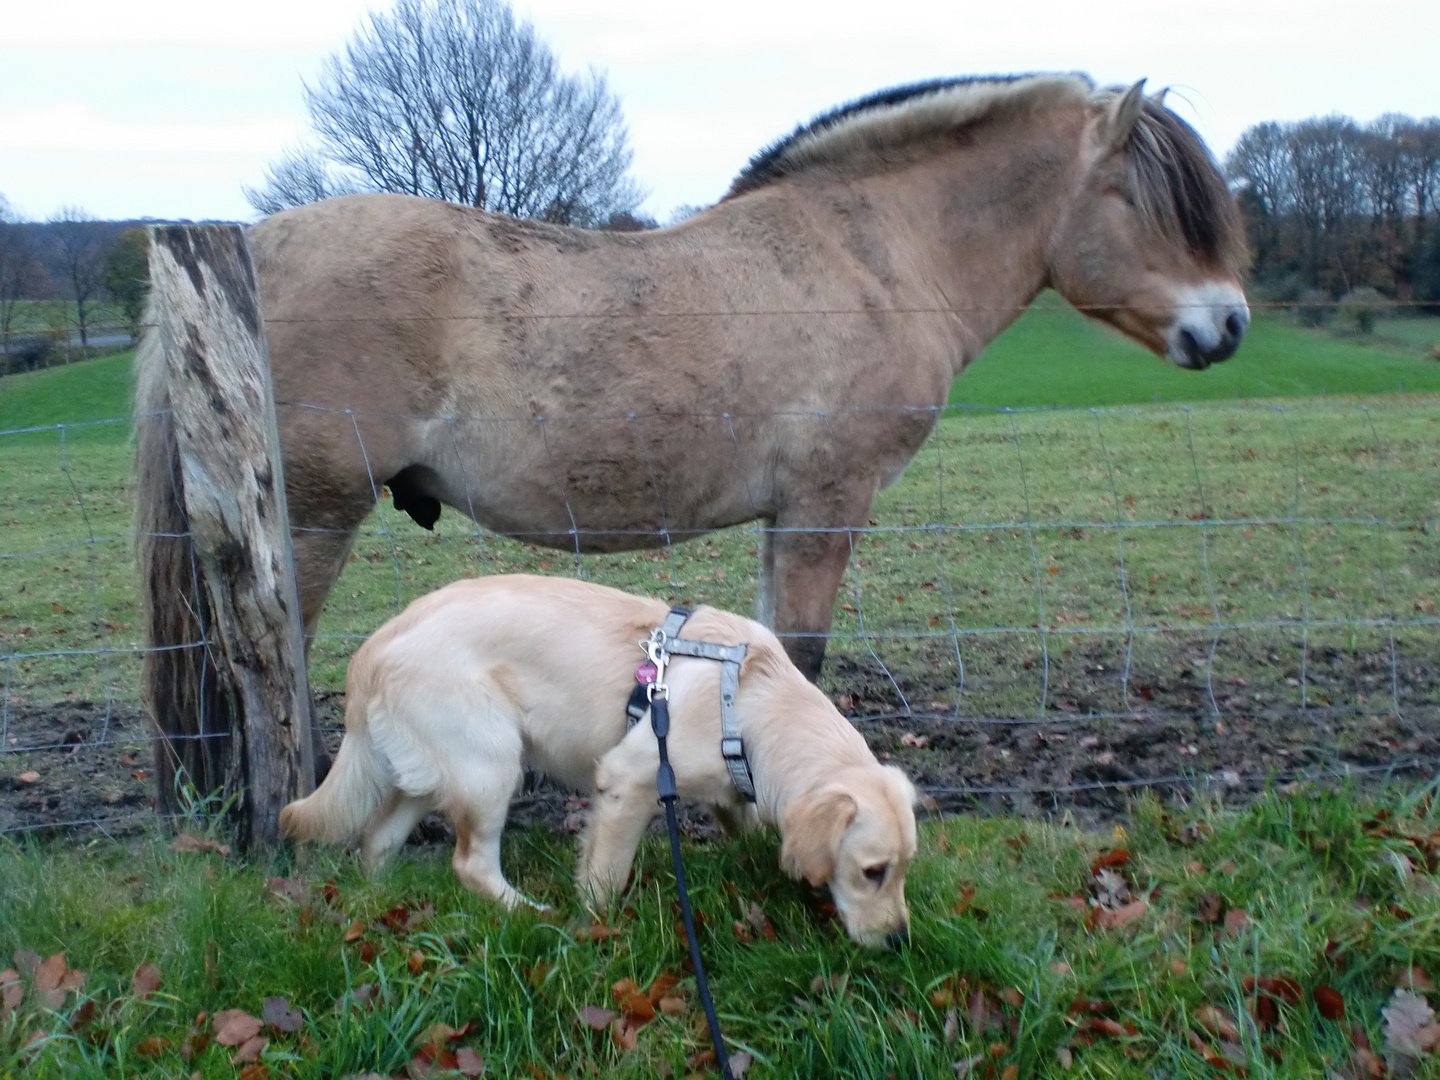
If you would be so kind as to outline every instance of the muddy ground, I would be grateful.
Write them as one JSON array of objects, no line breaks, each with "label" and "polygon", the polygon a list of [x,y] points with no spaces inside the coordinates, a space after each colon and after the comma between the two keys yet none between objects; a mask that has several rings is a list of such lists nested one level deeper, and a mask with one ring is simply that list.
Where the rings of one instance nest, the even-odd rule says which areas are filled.
[{"label": "muddy ground", "polygon": [[[1138,792],[1148,786],[1172,802],[1207,793],[1239,805],[1272,783],[1347,772],[1363,789],[1390,782],[1414,786],[1440,771],[1440,657],[1383,651],[1311,650],[1306,669],[1308,708],[1298,705],[1298,657],[1250,656],[1250,678],[1206,684],[1205,672],[1190,662],[1131,669],[1128,690],[1134,715],[1114,712],[1122,678],[1116,655],[1097,646],[1052,659],[1050,706],[1042,722],[1015,717],[980,720],[941,715],[945,696],[954,701],[954,687],[941,666],[915,662],[892,680],[873,658],[836,657],[821,683],[845,714],[855,717],[875,753],[905,768],[941,811],[1066,816],[1081,827],[1100,828],[1121,817]],[[75,838],[138,835],[154,825],[154,771],[148,719],[135,704],[78,701],[44,706],[10,699],[0,763],[0,836],[61,830]],[[575,828],[582,818],[572,797],[540,781],[530,784],[512,808],[512,822]],[[320,694],[319,713],[334,748],[343,716],[343,695]],[[444,824],[427,820],[416,839],[444,840]],[[708,827],[699,812],[688,815],[689,828],[704,833]],[[1356,711],[1356,689],[1369,692],[1369,709]],[[920,715],[901,716],[907,703]],[[1352,701],[1342,709],[1327,702]]]}]

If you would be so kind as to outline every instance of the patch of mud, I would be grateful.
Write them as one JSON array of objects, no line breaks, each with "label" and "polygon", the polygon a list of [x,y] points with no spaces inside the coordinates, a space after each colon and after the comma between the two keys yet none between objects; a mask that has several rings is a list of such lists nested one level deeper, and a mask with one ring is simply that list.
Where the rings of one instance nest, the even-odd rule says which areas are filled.
[{"label": "patch of mud", "polygon": [[[947,812],[1010,813],[1068,818],[1081,827],[1102,828],[1123,817],[1139,791],[1151,787],[1166,801],[1213,793],[1239,806],[1272,784],[1299,778],[1330,779],[1348,774],[1361,789],[1392,782],[1414,785],[1440,772],[1440,658],[1403,652],[1311,648],[1302,674],[1296,649],[1229,657],[1221,641],[1212,667],[1197,662],[1212,644],[1207,640],[1175,647],[1169,661],[1133,661],[1125,678],[1124,655],[1097,641],[1049,657],[1044,716],[953,717],[956,686],[942,664],[919,654],[888,670],[872,657],[836,656],[828,663],[822,684],[844,713],[854,717],[876,754],[899,765]],[[134,704],[83,702],[40,706],[13,699],[8,706],[0,768],[0,836],[61,829],[123,837],[154,825],[153,753],[149,720]],[[511,808],[510,823],[576,832],[586,817],[581,800],[539,778],[530,778]],[[343,731],[343,694],[317,694],[317,714],[333,754]],[[416,829],[419,842],[450,843],[449,825],[433,816]],[[712,835],[704,812],[686,807],[681,827],[692,836]],[[1207,670],[1226,670],[1226,660],[1244,661],[1245,679],[1207,679]],[[1024,663],[998,653],[988,658],[997,679]],[[984,655],[972,667],[984,679]],[[1307,701],[1298,701],[1303,674]]]}]

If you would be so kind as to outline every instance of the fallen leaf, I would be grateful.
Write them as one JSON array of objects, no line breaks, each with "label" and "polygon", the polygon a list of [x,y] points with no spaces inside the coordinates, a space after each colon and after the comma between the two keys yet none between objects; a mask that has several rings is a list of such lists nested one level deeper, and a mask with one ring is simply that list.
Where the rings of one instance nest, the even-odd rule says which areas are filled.
[{"label": "fallen leaf", "polygon": [[596,1031],[604,1031],[615,1017],[615,1012],[595,1006],[584,1006],[577,1015],[580,1022]]},{"label": "fallen leaf", "polygon": [[485,1065],[483,1057],[476,1051],[468,1047],[459,1047],[455,1052],[457,1070],[464,1076],[471,1078],[477,1078],[483,1075]]},{"label": "fallen leaf", "polygon": [[1246,931],[1250,924],[1250,920],[1247,912],[1239,908],[1232,908],[1225,914],[1224,923],[1227,935],[1233,939],[1237,939]]},{"label": "fallen leaf", "polygon": [[[250,1064],[242,1068],[239,1072],[239,1080],[268,1080],[270,1073],[268,1067],[260,1064]],[[195,1080],[200,1074],[196,1073],[190,1079]]]},{"label": "fallen leaf", "polygon": [[40,773],[33,771],[27,771],[19,775],[18,779],[23,783],[29,785],[33,784],[39,781],[40,777]]},{"label": "fallen leaf", "polygon": [[169,845],[169,850],[181,853],[216,853],[227,857],[231,851],[230,847],[213,839],[194,836],[189,834],[179,834]]},{"label": "fallen leaf", "polygon": [[1325,1019],[1336,1021],[1343,1019],[1345,1012],[1345,1005],[1343,997],[1336,991],[1327,985],[1321,984],[1314,989],[1313,996],[1318,1010]]},{"label": "fallen leaf", "polygon": [[738,1080],[750,1066],[753,1060],[752,1055],[744,1051],[739,1051],[728,1056],[732,1078]]},{"label": "fallen leaf", "polygon": [[1060,975],[1070,974],[1072,970],[1069,964],[1062,961],[1057,961],[1049,964],[1049,969],[1054,973]]},{"label": "fallen leaf", "polygon": [[1387,1059],[1391,1059],[1392,1069],[1401,1075],[1409,1074],[1405,1063],[1396,1064],[1395,1057],[1415,1058],[1428,1053],[1440,1040],[1440,1028],[1434,1012],[1424,998],[1402,988],[1396,988],[1390,1003],[1381,1010],[1385,1019],[1384,1032]]},{"label": "fallen leaf", "polygon": [[5,1011],[16,1011],[23,1002],[24,996],[24,987],[18,972],[13,969],[6,969],[0,972],[0,1015]]},{"label": "fallen leaf", "polygon": [[239,1046],[257,1036],[263,1026],[261,1020],[240,1009],[232,1009],[215,1013],[212,1019],[212,1026],[215,1033],[215,1041],[221,1046]]},{"label": "fallen leaf", "polygon": [[299,1030],[304,1024],[304,1015],[299,1009],[290,1009],[287,999],[283,996],[272,996],[264,999],[262,1006],[262,1019],[264,1023],[279,1032],[292,1033]]},{"label": "fallen leaf", "polygon": [[1414,965],[1395,969],[1392,975],[1392,980],[1396,986],[1408,988],[1423,993],[1435,991],[1435,986],[1424,970]]},{"label": "fallen leaf", "polygon": [[1117,909],[1100,908],[1097,915],[1098,924],[1102,929],[1109,930],[1118,929],[1142,915],[1147,909],[1147,900],[1141,898]]},{"label": "fallen leaf", "polygon": [[32,950],[26,949],[17,949],[13,954],[12,958],[15,966],[21,974],[28,977],[33,976],[42,961],[40,955]]},{"label": "fallen leaf", "polygon": [[1219,893],[1208,892],[1201,895],[1197,903],[1197,919],[1204,923],[1214,923],[1219,922],[1224,912],[1225,906],[1225,900]]},{"label": "fallen leaf", "polygon": [[596,923],[574,931],[573,935],[577,940],[588,941],[600,941],[623,934],[623,930],[619,928]]},{"label": "fallen leaf", "polygon": [[676,1018],[683,1016],[688,1011],[689,1005],[683,997],[667,995],[660,998],[655,1004],[658,1011],[667,1017]]},{"label": "fallen leaf", "polygon": [[67,970],[64,952],[53,954],[33,970],[33,988],[38,999],[44,1004],[57,1010],[63,1006],[65,998],[65,990],[61,985]]},{"label": "fallen leaf", "polygon": [[974,1067],[984,1061],[984,1054],[977,1054],[970,1057],[954,1062],[952,1067],[956,1078],[963,1078],[969,1076]]},{"label": "fallen leaf", "polygon": [[[262,1036],[255,1035],[242,1043],[231,1060],[232,1066],[247,1063],[258,1063],[262,1052],[268,1044],[268,1039]],[[226,1046],[218,1037],[217,1041]]]},{"label": "fallen leaf", "polygon": [[1067,1071],[1071,1069],[1073,1062],[1073,1055],[1069,1048],[1062,1046],[1056,1048],[1056,1053],[1057,1061],[1063,1070]]},{"label": "fallen leaf", "polygon": [[914,733],[907,732],[902,735],[900,742],[904,745],[911,746],[918,748],[925,748],[928,744],[928,737],[915,735]]},{"label": "fallen leaf", "polygon": [[161,985],[162,981],[161,972],[158,966],[152,963],[145,963],[140,966],[133,975],[130,990],[131,995],[142,1000],[154,993]]},{"label": "fallen leaf", "polygon": [[1239,1029],[1234,1019],[1225,1010],[1206,1004],[1198,1007],[1195,1011],[1195,1019],[1206,1031],[1220,1039],[1238,1042],[1241,1037]]},{"label": "fallen leaf", "polygon": [[135,1054],[144,1057],[159,1057],[169,1048],[169,1041],[163,1037],[152,1036],[143,1040],[135,1046]]},{"label": "fallen leaf", "polygon": [[952,1045],[958,1040],[960,1028],[959,1010],[952,1006],[946,1011],[943,1029],[943,1037],[946,1045]]},{"label": "fallen leaf", "polygon": [[1100,854],[1094,861],[1091,869],[1092,875],[1097,873],[1102,869],[1124,865],[1129,861],[1130,853],[1126,848],[1117,848]]},{"label": "fallen leaf", "polygon": [[755,932],[771,941],[776,940],[777,935],[770,921],[758,904],[752,902],[746,912],[746,919]]},{"label": "fallen leaf", "polygon": [[424,956],[421,950],[417,948],[411,953],[407,959],[407,966],[410,972],[417,975],[423,971],[424,965]]},{"label": "fallen leaf", "polygon": [[1109,868],[1103,867],[1094,873],[1091,886],[1097,901],[1102,908],[1117,909],[1129,904],[1131,896],[1128,884],[1122,876]]},{"label": "fallen leaf", "polygon": [[1185,960],[1179,957],[1173,957],[1170,962],[1170,971],[1177,977],[1182,977],[1187,973],[1188,968]]},{"label": "fallen leaf", "polygon": [[634,1050],[638,1044],[638,1030],[623,1019],[617,1018],[610,1024],[611,1038],[615,1045],[623,1051]]},{"label": "fallen leaf", "polygon": [[350,923],[342,935],[342,940],[348,943],[353,942],[361,938],[365,931],[365,925],[362,921],[358,919]]}]

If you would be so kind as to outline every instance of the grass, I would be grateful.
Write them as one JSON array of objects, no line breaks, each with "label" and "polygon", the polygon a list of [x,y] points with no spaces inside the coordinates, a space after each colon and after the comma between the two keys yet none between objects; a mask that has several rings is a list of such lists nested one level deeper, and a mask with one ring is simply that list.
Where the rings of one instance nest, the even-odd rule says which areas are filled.
[{"label": "grass", "polygon": [[[1148,798],[1136,806],[1128,829],[1097,838],[1052,825],[964,817],[926,823],[908,884],[913,944],[904,953],[862,951],[825,917],[820,895],[780,877],[773,835],[686,845],[687,874],[704,921],[703,945],[726,1038],[755,1055],[750,1077],[935,1077],[980,1054],[994,1075],[1207,1078],[1218,1074],[1193,1047],[1192,1035],[1214,1056],[1227,1050],[1203,1025],[1206,1007],[1225,1010],[1240,1028],[1231,1048],[1257,1077],[1313,1077],[1352,1058],[1351,1024],[1382,1049],[1381,1012],[1401,968],[1440,973],[1440,893],[1430,875],[1435,825],[1427,800],[1388,798],[1378,807],[1341,793],[1299,789],[1238,812],[1211,805],[1167,811]],[[479,1022],[466,1039],[495,1077],[684,1075],[707,1045],[673,912],[673,886],[662,841],[647,841],[614,936],[593,941],[576,932],[591,922],[571,893],[572,841],[535,829],[506,838],[505,860],[519,888],[558,907],[554,917],[505,912],[459,888],[440,851],[413,852],[375,882],[361,879],[350,856],[328,850],[246,860],[171,852],[161,838],[132,850],[35,842],[0,846],[0,950],[65,951],[65,963],[87,974],[55,1012],[26,1003],[0,1023],[0,1075],[38,1078],[229,1076],[234,1049],[211,1044],[182,1059],[197,1014],[240,1008],[259,1016],[265,998],[281,994],[305,1015],[301,1034],[271,1032],[262,1063],[294,1080],[403,1071],[430,1024]],[[616,1008],[609,987],[627,977],[644,987],[663,972],[682,978],[683,1014],[645,1023],[632,1050],[575,1020],[585,1006]],[[1131,921],[1107,930],[1089,909],[1095,859],[1122,846],[1129,857],[1117,870],[1148,903]],[[1294,979],[1300,997],[1277,1006],[1278,1026],[1252,1017],[1247,976]],[[158,966],[162,986],[148,1001],[130,995],[131,977],[143,963]],[[1313,995],[1327,985],[1344,999],[1347,1028],[1325,1018]],[[434,905],[421,927],[387,930],[381,918],[399,906],[414,911]],[[281,874],[310,886],[298,901],[278,894],[266,881]],[[736,934],[755,906],[776,936]],[[378,992],[372,1009],[350,1003],[367,984]],[[1216,923],[1216,903],[1245,914]],[[1096,1016],[1119,1025],[1106,1035]]]},{"label": "grass", "polygon": [[[996,406],[1110,406],[1130,404],[1194,402],[1257,398],[1440,392],[1440,365],[1396,339],[1391,345],[1384,332],[1364,342],[1353,336],[1338,340],[1325,331],[1299,328],[1282,315],[1258,312],[1242,348],[1231,360],[1200,373],[1180,369],[1100,324],[1081,315],[1049,293],[980,356],[953,385],[951,403]],[[1440,325],[1440,319],[1390,319],[1381,326],[1386,333],[1403,323],[1403,331],[1418,334]]]}]

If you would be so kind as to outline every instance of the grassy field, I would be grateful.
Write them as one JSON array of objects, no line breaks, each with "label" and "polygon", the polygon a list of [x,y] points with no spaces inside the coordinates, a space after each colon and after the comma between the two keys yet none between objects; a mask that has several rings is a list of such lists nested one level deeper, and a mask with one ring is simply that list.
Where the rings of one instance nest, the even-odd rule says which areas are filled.
[{"label": "grassy field", "polygon": [[[1132,682],[1096,682],[1094,711],[1141,707],[1152,672],[1196,673],[1226,714],[1238,697],[1270,708],[1434,706],[1435,686],[1391,686],[1389,672],[1321,683],[1298,657],[1384,655],[1393,636],[1401,658],[1440,656],[1436,627],[1440,445],[1440,368],[1414,354],[1367,349],[1260,319],[1245,352],[1207,374],[1174,371],[1066,311],[1028,314],[955,385],[958,402],[905,477],[877,500],[874,530],[857,534],[831,652],[844,664],[889,666],[916,712],[1069,719],[1082,674],[1132,664]],[[727,1035],[755,1058],[747,1077],[1211,1078],[1243,1065],[1253,1077],[1369,1076],[1393,1033],[1382,1014],[1404,972],[1422,992],[1440,973],[1440,890],[1433,877],[1440,837],[1428,800],[1290,788],[1240,810],[1206,799],[1167,809],[1141,798],[1122,831],[1100,835],[1014,818],[926,820],[910,885],[913,947],[902,953],[865,953],[836,934],[820,896],[779,876],[774,836],[686,844],[706,953]],[[572,837],[519,829],[506,840],[506,869],[519,888],[559,909],[554,920],[505,913],[459,889],[441,851],[413,851],[376,883],[361,879],[348,855],[322,851],[254,860],[172,851],[165,836],[122,847],[90,836],[0,840],[0,958],[0,1061],[0,1077],[336,1077],[424,1072],[424,1047],[474,1050],[492,1077],[634,1078],[703,1072],[706,1041],[677,933],[666,850],[648,841],[626,906],[597,934],[571,891]],[[129,426],[117,424],[0,436],[0,677],[4,703],[138,698],[138,599],[130,556]],[[577,558],[478,533],[448,509],[431,535],[385,503],[368,523],[327,609],[311,659],[312,685],[337,690],[352,647],[407,600],[455,577],[505,571],[583,575],[643,593],[746,610],[754,603],[755,533],[741,527],[660,552]],[[0,432],[126,415],[130,361],[122,356],[0,381]],[[264,1047],[217,1046],[214,1014],[239,1009],[260,1018],[276,996]],[[650,989],[678,976],[671,1012],[648,1021],[620,980]],[[0,786],[19,791],[29,756],[12,744],[0,756]],[[985,407],[1053,401],[1098,408],[1004,413]],[[589,1006],[616,1014],[596,1031],[575,1019]],[[1178,389],[1228,399],[1184,407]],[[1121,882],[1093,874],[1098,858],[1110,856]],[[198,815],[188,830],[226,840]],[[63,952],[37,978],[30,963]],[[1315,396],[1234,401],[1251,393]]]},{"label": "grassy field", "polygon": [[[1229,1074],[1284,1078],[1363,1075],[1401,1044],[1382,1007],[1418,1009],[1440,967],[1434,821],[1427,798],[1371,803],[1305,789],[1268,797],[1244,813],[1197,805],[1179,813],[1142,799],[1127,829],[1095,837],[1054,825],[968,818],[927,822],[908,882],[912,945],[903,952],[866,952],[838,933],[819,895],[780,876],[773,836],[686,845],[687,871],[703,922],[702,943],[726,1039],[754,1059],[745,1075],[754,1078],[1054,1077],[1198,1080]],[[703,1076],[707,1039],[684,958],[663,843],[646,843],[624,909],[596,925],[572,896],[572,840],[534,829],[507,838],[505,859],[518,888],[557,907],[554,915],[508,914],[460,889],[439,852],[413,852],[375,883],[359,878],[352,858],[326,851],[260,862],[174,851],[161,839],[129,849],[0,842],[0,948],[16,962],[0,1017],[0,1077],[52,1078],[285,1076],[297,1079],[426,1074],[425,1048],[478,1053],[490,1078]],[[261,1042],[220,1044],[220,1027],[244,1022],[224,1010],[244,1010]],[[24,969],[61,951],[41,986]],[[50,1005],[38,996],[68,974]]]}]

